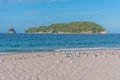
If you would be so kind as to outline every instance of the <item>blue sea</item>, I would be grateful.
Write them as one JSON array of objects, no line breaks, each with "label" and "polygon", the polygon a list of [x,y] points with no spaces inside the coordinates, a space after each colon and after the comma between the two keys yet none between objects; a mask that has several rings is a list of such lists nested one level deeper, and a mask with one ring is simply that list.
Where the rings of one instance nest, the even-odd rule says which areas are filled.
[{"label": "blue sea", "polygon": [[76,50],[85,50],[102,49],[120,49],[120,34],[10,34],[0,33],[0,53],[15,52],[28,52],[51,51],[59,51]]}]

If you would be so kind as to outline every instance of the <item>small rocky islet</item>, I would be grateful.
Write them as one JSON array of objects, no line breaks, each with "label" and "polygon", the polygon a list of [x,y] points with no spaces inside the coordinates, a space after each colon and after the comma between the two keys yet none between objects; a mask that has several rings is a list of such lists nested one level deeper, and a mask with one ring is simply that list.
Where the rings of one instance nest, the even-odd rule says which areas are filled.
[{"label": "small rocky islet", "polygon": [[10,28],[8,31],[9,34],[15,34],[16,32],[14,28]]}]

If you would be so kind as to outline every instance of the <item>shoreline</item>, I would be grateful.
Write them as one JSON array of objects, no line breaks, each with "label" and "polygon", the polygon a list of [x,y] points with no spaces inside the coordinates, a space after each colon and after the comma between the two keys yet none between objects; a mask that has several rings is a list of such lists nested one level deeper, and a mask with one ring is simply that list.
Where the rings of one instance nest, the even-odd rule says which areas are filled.
[{"label": "shoreline", "polygon": [[43,51],[39,50],[41,51],[37,50],[33,51],[34,50],[30,51],[32,50],[28,51],[29,50],[25,51],[2,51],[1,50],[0,55],[15,54],[26,54],[39,53],[46,53],[53,52],[57,53],[58,51],[58,53],[63,52],[81,52],[86,51],[84,52],[89,51],[111,51],[116,50],[114,51],[119,50],[120,50],[120,48],[110,48],[106,47],[105,49],[105,47],[101,48],[96,48],[98,47],[94,48],[67,48],[63,49],[49,50],[41,50]]}]

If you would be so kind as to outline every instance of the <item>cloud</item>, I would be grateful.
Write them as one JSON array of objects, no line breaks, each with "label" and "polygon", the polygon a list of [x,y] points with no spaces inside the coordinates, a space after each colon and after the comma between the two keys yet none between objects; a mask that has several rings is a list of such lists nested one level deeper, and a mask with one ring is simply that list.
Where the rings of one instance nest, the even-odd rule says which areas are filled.
[{"label": "cloud", "polygon": [[0,0],[0,2],[6,2],[17,3],[28,2],[26,3],[34,2],[32,3],[37,2],[58,2],[69,1],[67,0],[6,0],[2,1]]},{"label": "cloud", "polygon": [[24,13],[28,14],[32,14],[45,13],[49,11],[46,10],[29,10]]},{"label": "cloud", "polygon": [[66,13],[64,14],[71,15],[84,15],[95,14],[99,14],[101,12],[99,11],[92,11],[88,12],[74,12],[70,13],[72,12]]},{"label": "cloud", "polygon": [[100,23],[105,24],[120,24],[120,20],[110,20],[112,21],[106,20],[108,21],[103,21]]}]

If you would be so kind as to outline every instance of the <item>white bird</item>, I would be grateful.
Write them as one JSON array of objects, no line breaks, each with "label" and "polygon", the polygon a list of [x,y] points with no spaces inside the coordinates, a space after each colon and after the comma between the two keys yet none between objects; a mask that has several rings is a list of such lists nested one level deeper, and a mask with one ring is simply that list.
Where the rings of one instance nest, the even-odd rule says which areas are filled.
[{"label": "white bird", "polygon": [[0,63],[4,61],[2,60],[0,60]]},{"label": "white bird", "polygon": [[105,53],[104,52],[103,56],[105,59],[107,57]]},{"label": "white bird", "polygon": [[95,54],[94,57],[95,58],[99,55]]},{"label": "white bird", "polygon": [[70,57],[67,57],[67,60],[70,60]]},{"label": "white bird", "polygon": [[58,63],[63,63],[63,61],[55,61]]},{"label": "white bird", "polygon": [[56,61],[58,63],[61,61]]}]

